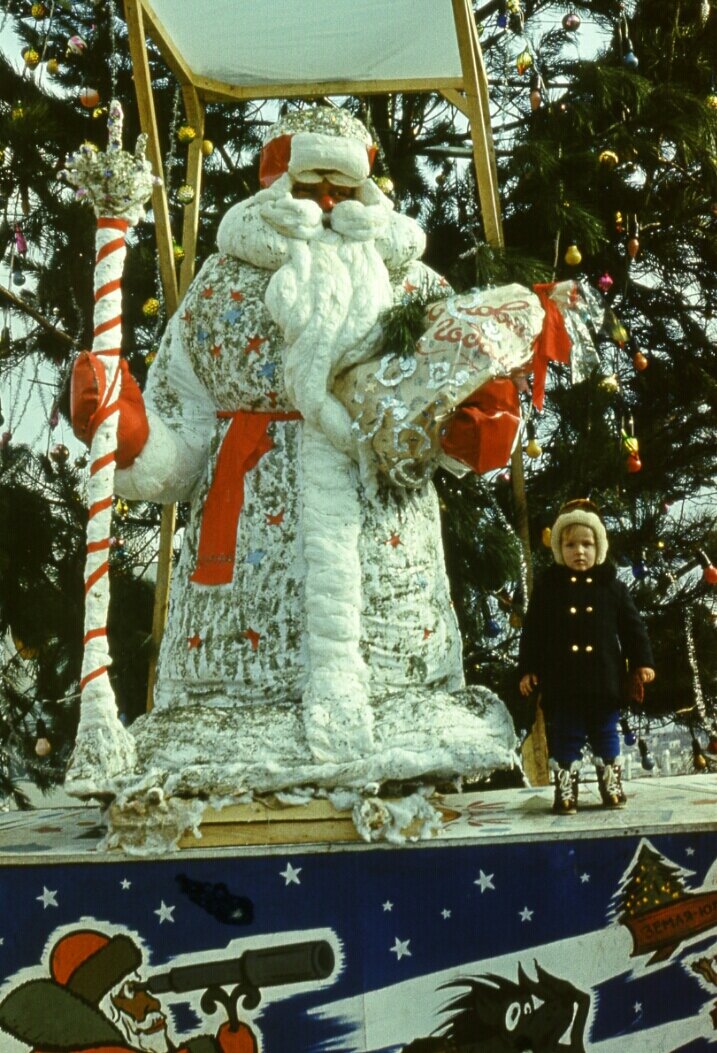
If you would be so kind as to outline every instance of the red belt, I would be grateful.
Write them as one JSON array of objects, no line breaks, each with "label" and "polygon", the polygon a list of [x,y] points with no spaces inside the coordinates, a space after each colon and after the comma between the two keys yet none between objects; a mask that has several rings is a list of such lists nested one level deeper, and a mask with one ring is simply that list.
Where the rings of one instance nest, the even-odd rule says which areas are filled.
[{"label": "red belt", "polygon": [[244,498],[244,477],[274,445],[267,431],[270,422],[302,419],[299,411],[279,412],[238,411],[217,411],[217,417],[221,419],[230,418],[231,422],[219,450],[213,479],[204,503],[200,533],[196,568],[191,577],[192,582],[204,585],[230,584],[233,575],[238,524]]}]

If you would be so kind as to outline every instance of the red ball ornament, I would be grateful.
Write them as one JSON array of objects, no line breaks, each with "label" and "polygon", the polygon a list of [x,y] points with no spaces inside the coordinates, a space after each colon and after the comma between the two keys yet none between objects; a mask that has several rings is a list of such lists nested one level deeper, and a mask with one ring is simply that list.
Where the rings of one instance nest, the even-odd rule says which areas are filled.
[{"label": "red ball ornament", "polygon": [[640,472],[642,468],[642,463],[638,453],[634,452],[628,455],[626,463],[627,471],[632,474]]},{"label": "red ball ornament", "polygon": [[632,363],[636,370],[641,372],[648,368],[649,362],[646,356],[641,352],[639,351],[633,356]]},{"label": "red ball ornament", "polygon": [[633,236],[628,239],[627,246],[627,253],[631,260],[635,260],[639,252],[640,246],[639,239],[635,236]]},{"label": "red ball ornament", "polygon": [[79,101],[84,108],[93,109],[99,104],[100,100],[99,92],[95,89],[90,87],[84,87],[80,90],[79,97]]},{"label": "red ball ornament", "polygon": [[607,293],[615,282],[609,273],[606,272],[601,275],[597,282],[600,292]]},{"label": "red ball ornament", "polygon": [[711,736],[708,743],[707,748],[708,752],[713,755],[717,754],[717,736]]},{"label": "red ball ornament", "polygon": [[703,568],[703,578],[706,583],[710,585],[714,585],[717,584],[717,567],[710,563]]}]

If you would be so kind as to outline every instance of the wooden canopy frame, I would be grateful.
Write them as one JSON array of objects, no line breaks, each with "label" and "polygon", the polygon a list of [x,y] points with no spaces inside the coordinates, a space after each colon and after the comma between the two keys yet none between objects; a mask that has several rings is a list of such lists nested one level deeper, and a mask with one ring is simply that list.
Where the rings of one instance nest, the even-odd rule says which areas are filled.
[{"label": "wooden canopy frame", "polygon": [[[123,0],[141,128],[148,136],[148,155],[156,173],[162,173],[163,168],[146,44],[148,34],[181,87],[187,119],[198,135],[189,145],[185,181],[195,189],[193,201],[185,208],[182,237],[185,254],[177,277],[166,189],[162,183],[154,187],[152,203],[155,220],[161,282],[168,314],[174,313],[194,274],[202,171],[202,145],[206,102],[241,100],[438,91],[468,119],[478,190],[486,241],[495,248],[504,245],[497,172],[490,120],[488,85],[470,0],[450,0],[462,76],[387,80],[338,80],[315,82],[228,84],[194,73],[152,7],[152,0]],[[175,505],[166,505],[163,510],[159,546],[148,700],[151,709],[156,662],[167,614],[175,523]],[[518,503],[519,532],[529,560],[527,518]],[[513,484],[522,487],[522,455],[519,449],[513,459]]]}]

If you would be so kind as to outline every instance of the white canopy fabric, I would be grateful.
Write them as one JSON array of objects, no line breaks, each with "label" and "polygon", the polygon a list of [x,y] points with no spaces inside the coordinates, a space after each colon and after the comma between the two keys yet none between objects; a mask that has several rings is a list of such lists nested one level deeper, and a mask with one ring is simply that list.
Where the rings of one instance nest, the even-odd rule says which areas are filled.
[{"label": "white canopy fabric", "polygon": [[172,40],[175,49],[195,76],[230,85],[259,85],[348,81],[394,81],[424,79],[439,81],[462,76],[451,0],[312,0],[142,0],[149,17],[154,14]]}]

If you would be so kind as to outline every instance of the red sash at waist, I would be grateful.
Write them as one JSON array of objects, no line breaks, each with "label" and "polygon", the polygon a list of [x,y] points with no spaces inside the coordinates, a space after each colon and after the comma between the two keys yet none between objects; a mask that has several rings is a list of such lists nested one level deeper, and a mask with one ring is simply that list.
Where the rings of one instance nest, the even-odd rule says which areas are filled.
[{"label": "red sash at waist", "polygon": [[204,503],[199,539],[197,563],[191,581],[204,585],[230,584],[233,575],[238,524],[244,498],[244,477],[274,445],[267,432],[270,422],[303,419],[298,411],[282,412],[278,411],[260,412],[238,410],[234,411],[218,411],[217,418],[230,418],[231,422],[219,450],[213,479]]}]

